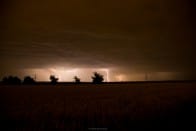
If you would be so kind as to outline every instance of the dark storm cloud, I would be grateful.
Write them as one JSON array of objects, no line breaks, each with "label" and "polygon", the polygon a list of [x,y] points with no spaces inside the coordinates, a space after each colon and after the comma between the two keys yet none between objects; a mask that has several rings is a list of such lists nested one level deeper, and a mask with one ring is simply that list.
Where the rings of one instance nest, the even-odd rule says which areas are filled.
[{"label": "dark storm cloud", "polygon": [[21,68],[25,68],[48,67],[56,65],[79,67],[114,67],[125,72],[152,72],[156,71],[177,72],[191,72],[194,68],[196,64],[194,61],[195,57],[195,39],[194,8],[195,2],[191,0],[186,1],[180,0],[120,0],[74,0],[70,1],[58,0],[54,1],[50,0],[16,0],[11,0],[10,2],[2,1],[1,7],[2,21],[0,22],[2,27],[0,31],[1,37],[0,58],[4,61],[1,63],[2,69]]},{"label": "dark storm cloud", "polygon": [[[72,63],[72,67],[73,65],[88,66],[104,66],[104,64],[108,66],[111,65],[114,57],[118,57],[118,55],[121,51],[126,49],[124,46],[120,47],[115,44],[117,44],[125,39],[126,40],[127,40],[131,39],[127,37],[107,34],[103,35],[103,34],[100,35],[89,32],[68,31],[64,31],[59,34],[57,40],[58,41],[54,40],[54,36],[51,40],[50,37],[49,37],[43,41],[43,39],[39,41],[27,42],[29,41],[23,42],[6,42],[6,46],[1,47],[1,56],[9,60],[14,59],[25,61],[30,65],[34,63],[32,66],[36,64],[39,60],[44,61],[43,66],[49,65],[54,63],[58,64],[62,63],[62,65],[68,63]],[[114,55],[111,59],[111,63],[108,62],[109,58],[106,57],[112,57],[110,56]],[[48,63],[48,60],[52,60],[51,63]],[[41,66],[40,63],[39,66]],[[113,46],[111,45],[114,44]],[[113,48],[110,47],[112,46]],[[30,58],[32,59],[27,59]]]}]

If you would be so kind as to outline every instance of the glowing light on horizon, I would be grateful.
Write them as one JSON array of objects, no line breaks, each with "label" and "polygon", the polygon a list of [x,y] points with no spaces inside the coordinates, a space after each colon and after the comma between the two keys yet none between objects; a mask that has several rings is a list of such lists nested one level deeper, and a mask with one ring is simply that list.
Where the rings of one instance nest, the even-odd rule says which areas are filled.
[{"label": "glowing light on horizon", "polygon": [[116,76],[117,81],[125,81],[126,80],[126,76],[122,74]]},{"label": "glowing light on horizon", "polygon": [[91,76],[93,76],[93,72],[97,72],[103,75],[104,77],[104,81],[106,82],[110,82],[111,78],[110,77],[110,72],[111,72],[109,68],[74,68],[58,67],[55,67],[51,68],[42,68],[26,69],[25,72],[29,74],[36,74],[38,82],[39,81],[50,81],[49,77],[50,75],[54,75],[55,77],[59,78],[59,81],[74,81],[74,76],[80,77],[81,81],[85,81],[88,82],[92,81]]},{"label": "glowing light on horizon", "polygon": [[[52,75],[54,75],[59,78],[59,81],[73,81],[74,76],[81,76],[79,77],[84,78],[96,71],[99,72],[99,73],[104,75],[106,83],[107,82],[111,81],[110,80],[110,76],[109,73],[110,73],[109,69],[105,68],[80,68],[68,69],[64,68],[60,67],[62,68],[58,67],[60,68],[48,68],[49,73]],[[91,78],[90,76],[89,79]]]},{"label": "glowing light on horizon", "polygon": [[109,82],[110,81],[109,74],[110,73],[109,69],[100,69],[100,70],[105,72],[106,74],[106,82]]},{"label": "glowing light on horizon", "polygon": [[[113,69],[109,68],[76,68],[54,67],[52,68],[29,68],[21,70],[22,73],[21,78],[22,78],[25,76],[30,76],[36,79],[36,81],[50,81],[49,77],[51,76],[49,75],[54,75],[59,78],[59,81],[74,81],[74,76],[76,76],[80,78],[82,82],[90,82],[92,81],[91,77],[93,76],[93,72],[97,72],[103,75],[104,76],[104,80],[105,82],[118,81],[140,81],[145,80],[144,78],[145,74],[143,73],[132,73],[130,76],[129,74],[117,73]],[[181,79],[185,78],[183,77],[183,73],[179,72],[150,72],[152,73],[148,73],[148,79],[151,80],[175,80],[176,78]]]},{"label": "glowing light on horizon", "polygon": [[72,78],[78,74],[78,69],[76,68],[77,69],[72,69],[58,68],[50,68],[48,69],[51,75],[54,75],[58,77],[59,79],[59,81],[68,81],[74,79]]}]

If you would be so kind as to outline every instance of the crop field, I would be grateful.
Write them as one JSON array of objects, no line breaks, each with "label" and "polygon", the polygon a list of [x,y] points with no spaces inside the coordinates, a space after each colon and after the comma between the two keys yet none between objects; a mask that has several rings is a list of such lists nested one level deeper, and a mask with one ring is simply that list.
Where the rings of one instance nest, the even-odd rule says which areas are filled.
[{"label": "crop field", "polygon": [[66,131],[79,131],[102,130],[112,131],[115,130],[123,131],[155,129],[155,130],[180,129],[186,129],[186,130],[195,128],[196,110],[196,82],[145,82],[143,83],[136,83],[90,84],[62,84],[52,85],[48,84],[28,85],[0,85],[0,130],[26,131],[30,130],[35,131],[49,130]]}]

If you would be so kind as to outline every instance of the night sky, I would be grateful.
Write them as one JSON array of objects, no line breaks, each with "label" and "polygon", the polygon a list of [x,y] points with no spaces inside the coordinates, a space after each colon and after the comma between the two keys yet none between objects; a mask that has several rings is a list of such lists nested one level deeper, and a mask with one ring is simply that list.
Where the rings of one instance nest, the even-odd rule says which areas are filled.
[{"label": "night sky", "polygon": [[49,80],[49,75],[53,74],[59,77],[61,81],[73,81],[74,75],[78,75],[82,81],[89,81],[91,76],[94,71],[104,74],[106,81],[118,81],[147,80],[196,79],[195,42],[195,15],[196,4],[195,0],[69,0],[1,0],[0,5],[0,56],[1,60],[0,65],[0,78],[7,75],[16,75],[22,77],[29,75],[40,81]]}]

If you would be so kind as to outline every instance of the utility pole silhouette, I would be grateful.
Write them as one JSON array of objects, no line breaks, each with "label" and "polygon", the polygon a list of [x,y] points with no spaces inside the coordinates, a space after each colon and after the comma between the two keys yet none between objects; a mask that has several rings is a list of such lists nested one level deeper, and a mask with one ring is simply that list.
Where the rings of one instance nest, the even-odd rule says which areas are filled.
[{"label": "utility pole silhouette", "polygon": [[148,81],[148,73],[145,73],[145,81]]}]

